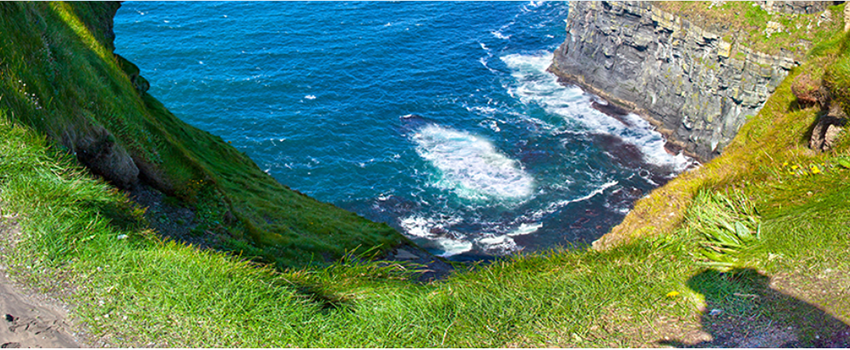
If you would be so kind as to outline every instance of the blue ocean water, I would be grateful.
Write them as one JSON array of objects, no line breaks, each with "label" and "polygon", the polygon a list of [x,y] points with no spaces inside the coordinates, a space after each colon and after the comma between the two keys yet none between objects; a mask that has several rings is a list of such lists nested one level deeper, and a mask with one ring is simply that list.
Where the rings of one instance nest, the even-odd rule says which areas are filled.
[{"label": "blue ocean water", "polygon": [[636,199],[671,178],[691,163],[687,157],[665,153],[663,137],[636,115],[611,117],[590,107],[598,99],[576,87],[562,85],[546,70],[557,47],[563,40],[568,3],[530,2],[124,2],[115,19],[116,52],[136,63],[152,84],[149,92],[185,121],[230,141],[280,182],[309,195],[394,226],[436,254],[459,260],[477,259],[576,243],[589,243],[621,221]]}]

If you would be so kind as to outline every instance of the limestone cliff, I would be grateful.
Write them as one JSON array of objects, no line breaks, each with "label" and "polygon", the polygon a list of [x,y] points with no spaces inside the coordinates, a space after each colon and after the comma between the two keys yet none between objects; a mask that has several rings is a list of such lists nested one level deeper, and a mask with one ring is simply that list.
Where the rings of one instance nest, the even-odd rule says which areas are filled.
[{"label": "limestone cliff", "polygon": [[755,115],[780,82],[797,63],[791,54],[769,55],[751,50],[695,25],[689,21],[665,11],[652,2],[628,2],[603,1],[599,2],[571,2],[565,42],[556,50],[550,70],[566,81],[578,84],[617,104],[627,107],[649,119],[672,143],[684,148],[685,152],[705,161],[717,156],[732,139],[749,116]]}]

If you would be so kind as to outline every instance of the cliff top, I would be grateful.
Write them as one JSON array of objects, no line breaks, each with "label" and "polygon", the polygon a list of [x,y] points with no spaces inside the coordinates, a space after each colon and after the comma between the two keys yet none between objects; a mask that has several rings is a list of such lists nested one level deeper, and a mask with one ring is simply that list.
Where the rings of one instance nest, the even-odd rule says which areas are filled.
[{"label": "cliff top", "polygon": [[781,54],[791,55],[800,61],[815,44],[827,39],[835,30],[844,26],[844,14],[835,6],[826,7],[826,10],[809,14],[801,13],[783,13],[758,2],[742,1],[699,1],[695,2],[659,1],[652,4],[663,10],[672,13],[722,37],[726,42],[737,43],[756,51],[774,55]]}]

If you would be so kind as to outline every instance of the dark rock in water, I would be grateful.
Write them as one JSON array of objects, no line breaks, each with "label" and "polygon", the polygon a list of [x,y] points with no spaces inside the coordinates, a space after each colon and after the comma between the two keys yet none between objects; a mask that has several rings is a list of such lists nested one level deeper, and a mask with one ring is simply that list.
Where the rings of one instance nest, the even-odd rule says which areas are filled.
[{"label": "dark rock in water", "polygon": [[630,143],[625,142],[621,139],[613,135],[607,134],[596,134],[594,136],[607,152],[613,156],[613,160],[622,165],[631,168],[639,167],[643,162],[643,154],[637,146]]},{"label": "dark rock in water", "polygon": [[547,151],[541,150],[528,150],[522,152],[520,156],[521,156],[520,161],[524,164],[531,164],[544,161],[552,157],[552,153]]},{"label": "dark rock in water", "polygon": [[429,233],[440,236],[446,235],[448,233],[444,228],[440,227],[434,227],[429,230]]},{"label": "dark rock in water", "polygon": [[578,219],[572,224],[570,226],[571,229],[575,229],[582,228],[584,224],[590,221],[590,219],[586,217],[581,217]]},{"label": "dark rock in water", "polygon": [[664,146],[664,150],[669,154],[673,155],[677,155],[681,153],[683,151],[683,147],[679,144],[668,141],[669,142],[665,142]]},{"label": "dark rock in water", "polygon": [[616,119],[625,125],[630,127],[634,126],[622,117],[628,115],[629,111],[612,103],[609,102],[605,104],[600,103],[597,101],[591,101],[591,107],[611,117]]},{"label": "dark rock in water", "polygon": [[424,117],[419,115],[413,114],[409,114],[399,117],[402,124],[402,132],[405,133],[413,132],[421,127],[431,123],[431,122]]}]

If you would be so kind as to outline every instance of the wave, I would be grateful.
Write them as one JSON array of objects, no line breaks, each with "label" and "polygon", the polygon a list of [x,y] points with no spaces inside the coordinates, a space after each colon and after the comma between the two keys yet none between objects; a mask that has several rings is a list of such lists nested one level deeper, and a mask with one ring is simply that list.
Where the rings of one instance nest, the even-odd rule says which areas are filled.
[{"label": "wave", "polygon": [[534,55],[510,54],[499,58],[508,66],[515,81],[513,85],[507,87],[509,94],[526,104],[537,104],[549,113],[563,117],[575,126],[584,128],[587,132],[613,135],[628,143],[635,145],[641,152],[645,162],[660,166],[670,166],[676,174],[695,162],[684,154],[670,155],[664,148],[665,141],[663,136],[659,133],[644,119],[632,113],[616,118],[612,117],[593,108],[592,103],[603,104],[606,103],[574,86],[564,86],[559,83],[556,76],[546,71],[552,61],[552,52],[545,51]]},{"label": "wave", "polygon": [[459,219],[451,218],[442,221],[430,219],[418,215],[414,215],[400,220],[400,225],[408,234],[413,236],[427,239],[441,251],[436,254],[442,257],[448,257],[464,253],[473,249],[473,243],[467,240],[461,235],[448,231],[446,227],[457,223]]},{"label": "wave", "polygon": [[553,213],[566,206],[573,203],[585,201],[590,199],[602,193],[609,188],[618,185],[619,181],[611,181],[601,185],[586,195],[576,198],[549,203],[547,207],[532,213],[527,217],[521,217],[520,220],[526,220],[530,219],[535,221],[543,219],[546,216]]},{"label": "wave", "polygon": [[520,199],[530,196],[535,188],[533,178],[527,174],[518,162],[509,158],[498,151],[490,141],[472,134],[433,124],[429,124],[419,129],[412,137],[417,144],[416,152],[440,171],[441,179],[436,185],[453,191],[462,198],[478,200],[495,199]]}]

